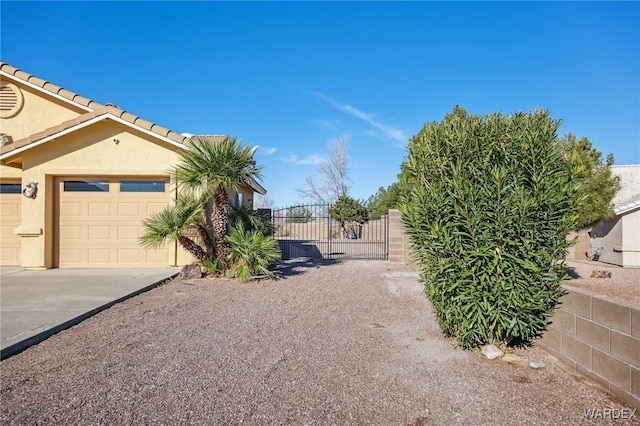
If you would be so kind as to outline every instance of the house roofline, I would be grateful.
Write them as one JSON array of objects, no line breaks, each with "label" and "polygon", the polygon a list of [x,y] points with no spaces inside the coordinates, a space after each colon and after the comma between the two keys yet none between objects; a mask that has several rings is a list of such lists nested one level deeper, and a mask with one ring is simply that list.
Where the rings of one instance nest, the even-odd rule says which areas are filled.
[{"label": "house roofline", "polygon": [[69,134],[98,122],[109,119],[142,132],[150,136],[154,137],[181,149],[189,149],[185,143],[188,138],[184,137],[184,142],[178,142],[168,137],[130,122],[122,118],[107,111],[96,111],[95,116],[89,118],[69,127],[60,129],[60,126],[52,127],[50,132],[45,131],[43,135],[37,139],[26,138],[15,142],[16,147],[0,155],[0,160],[5,160],[55,139]]},{"label": "house roofline", "polygon": [[57,99],[89,112],[102,107],[103,105],[89,99],[83,97],[76,93],[63,88],[12,66],[0,60],[0,75],[9,79],[17,82],[33,89],[51,96]]}]

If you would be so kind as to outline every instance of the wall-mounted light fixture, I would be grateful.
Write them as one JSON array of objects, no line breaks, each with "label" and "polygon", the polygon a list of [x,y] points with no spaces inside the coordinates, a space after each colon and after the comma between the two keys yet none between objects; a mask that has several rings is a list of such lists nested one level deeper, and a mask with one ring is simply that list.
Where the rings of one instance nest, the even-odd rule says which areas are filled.
[{"label": "wall-mounted light fixture", "polygon": [[3,133],[0,133],[0,146],[3,146],[9,143],[10,142],[10,138],[7,134]]},{"label": "wall-mounted light fixture", "polygon": [[29,182],[25,187],[22,192],[23,194],[26,198],[35,199],[37,195],[38,189],[37,187],[38,183],[36,182]]}]

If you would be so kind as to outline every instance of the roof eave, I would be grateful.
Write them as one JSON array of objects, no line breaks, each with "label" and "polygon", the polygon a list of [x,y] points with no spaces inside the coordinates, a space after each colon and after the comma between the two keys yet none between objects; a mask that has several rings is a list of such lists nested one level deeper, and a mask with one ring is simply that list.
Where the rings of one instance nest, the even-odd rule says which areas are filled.
[{"label": "roof eave", "polygon": [[80,123],[76,125],[47,136],[41,139],[7,152],[0,155],[0,160],[4,161],[10,158],[55,139],[66,135],[96,123],[107,119],[111,119],[128,127],[133,128],[148,135],[181,149],[189,149],[184,143],[177,142],[167,137],[158,134],[152,131],[136,125],[127,121],[108,112],[106,112],[88,120]]},{"label": "roof eave", "polygon": [[640,208],[640,200],[634,202],[626,204],[623,204],[614,208],[614,213],[619,216],[622,215],[626,214],[630,212],[639,208]]}]

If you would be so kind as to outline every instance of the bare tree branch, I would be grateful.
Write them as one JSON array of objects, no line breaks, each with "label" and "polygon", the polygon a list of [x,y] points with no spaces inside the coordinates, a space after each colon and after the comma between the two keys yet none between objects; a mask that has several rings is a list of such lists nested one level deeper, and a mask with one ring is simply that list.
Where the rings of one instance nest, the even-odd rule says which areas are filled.
[{"label": "bare tree branch", "polygon": [[319,180],[317,181],[311,176],[307,176],[305,186],[296,190],[305,199],[317,203],[332,203],[343,195],[347,195],[348,191],[347,182],[350,180],[348,176],[347,157],[348,145],[350,141],[350,135],[345,134],[333,139],[326,145],[329,153],[329,158],[318,165]]}]

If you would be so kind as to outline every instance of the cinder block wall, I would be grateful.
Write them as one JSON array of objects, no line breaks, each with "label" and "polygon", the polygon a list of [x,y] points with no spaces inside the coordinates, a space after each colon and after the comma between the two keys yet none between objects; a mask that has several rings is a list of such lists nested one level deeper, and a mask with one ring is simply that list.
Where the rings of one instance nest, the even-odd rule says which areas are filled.
[{"label": "cinder block wall", "polygon": [[562,303],[556,311],[549,326],[538,344],[577,372],[600,384],[611,393],[632,406],[640,409],[640,305],[609,297],[570,286],[564,286],[569,293],[562,298]]},{"label": "cinder block wall", "polygon": [[[612,394],[617,396],[633,407],[640,408],[640,305],[616,299],[570,286],[563,286],[569,293],[562,298],[560,307],[556,309],[551,323],[537,344],[569,366],[576,372],[600,384]],[[389,210],[389,261],[411,264],[409,240],[402,226],[400,210]],[[586,249],[578,247],[578,253]]]},{"label": "cinder block wall", "polygon": [[388,236],[389,240],[389,254],[388,259],[392,262],[400,262],[408,264],[412,263],[410,256],[410,250],[409,239],[405,232],[401,219],[401,214],[399,210],[395,209],[388,210],[389,220],[389,232]]}]

